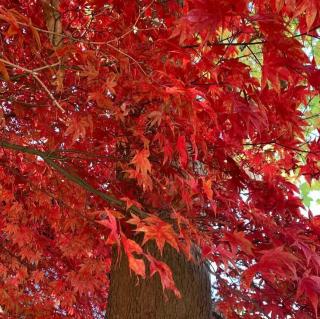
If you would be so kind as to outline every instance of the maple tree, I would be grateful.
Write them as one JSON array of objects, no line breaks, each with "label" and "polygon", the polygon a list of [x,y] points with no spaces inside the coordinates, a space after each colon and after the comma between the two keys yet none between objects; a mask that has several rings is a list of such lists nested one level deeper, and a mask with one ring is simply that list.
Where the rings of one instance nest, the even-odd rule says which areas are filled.
[{"label": "maple tree", "polygon": [[164,298],[184,299],[169,258],[185,258],[189,264],[206,264],[214,279],[214,312],[228,318],[317,318],[320,289],[320,221],[310,210],[307,218],[302,212],[303,205],[296,179],[304,178],[304,191],[320,179],[319,108],[320,70],[319,48],[320,4],[319,0],[138,0],[134,1],[114,0],[0,0],[1,53],[0,58],[0,187],[0,297],[1,315],[5,318],[103,318],[113,298],[108,276],[122,254],[127,257],[133,292],[153,277],[160,277]]}]

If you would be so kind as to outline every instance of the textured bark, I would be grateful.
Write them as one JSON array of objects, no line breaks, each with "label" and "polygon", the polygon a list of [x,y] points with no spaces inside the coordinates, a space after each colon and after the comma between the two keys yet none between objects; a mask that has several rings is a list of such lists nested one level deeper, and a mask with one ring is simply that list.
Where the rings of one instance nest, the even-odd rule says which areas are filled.
[{"label": "textured bark", "polygon": [[61,35],[62,33],[62,24],[59,11],[58,10],[60,1],[58,0],[42,0],[43,7],[47,28],[50,33],[49,36],[51,42],[54,47],[58,47],[61,43],[62,39]]},{"label": "textured bark", "polygon": [[154,275],[152,279],[140,280],[137,284],[137,278],[129,273],[127,259],[123,253],[120,260],[112,266],[110,287],[108,305],[106,319],[113,319],[209,319],[211,310],[210,278],[205,266],[198,263],[189,262],[180,254],[167,245],[161,258],[153,244],[148,244],[147,249],[150,253],[168,264],[173,272],[175,282],[182,295],[182,299],[178,299],[170,292],[166,292],[168,299],[166,303],[158,274]]}]

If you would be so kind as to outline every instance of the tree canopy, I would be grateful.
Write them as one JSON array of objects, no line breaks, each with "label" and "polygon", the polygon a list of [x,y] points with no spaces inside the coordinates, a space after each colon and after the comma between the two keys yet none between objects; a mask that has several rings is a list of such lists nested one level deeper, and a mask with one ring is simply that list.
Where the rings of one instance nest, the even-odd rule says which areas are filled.
[{"label": "tree canopy", "polygon": [[[108,294],[109,274],[113,248],[127,255],[131,272],[140,282],[150,276],[160,276],[165,295],[183,298],[175,284],[170,268],[145,249],[146,241],[154,241],[161,252],[167,244],[192,260],[191,247],[200,249],[203,260],[208,260],[213,275],[216,307],[224,318],[299,318],[316,318],[320,291],[320,219],[311,212],[303,214],[303,205],[297,180],[303,181],[302,195],[320,179],[319,157],[320,153],[319,132],[320,46],[319,42],[320,4],[319,0],[71,0],[0,0],[0,32],[1,36],[0,81],[0,304],[4,318],[104,318]],[[143,242],[136,239],[138,234],[143,235]]]}]

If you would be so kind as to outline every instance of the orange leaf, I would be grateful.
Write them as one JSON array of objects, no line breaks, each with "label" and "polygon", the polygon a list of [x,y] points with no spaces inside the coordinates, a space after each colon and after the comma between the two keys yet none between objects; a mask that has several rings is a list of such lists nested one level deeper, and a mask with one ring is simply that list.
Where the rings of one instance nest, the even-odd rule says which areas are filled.
[{"label": "orange leaf", "polygon": [[141,221],[141,219],[137,216],[136,215],[131,213],[132,218],[128,220],[127,219],[127,223],[134,225],[139,225]]},{"label": "orange leaf", "polygon": [[141,259],[136,258],[131,255],[129,257],[128,255],[128,260],[130,269],[134,271],[135,274],[141,276],[144,280],[145,278],[145,264],[143,260]]},{"label": "orange leaf", "polygon": [[30,18],[29,25],[29,26],[31,30],[37,45],[38,49],[41,49],[42,45],[41,44],[41,40],[39,34],[39,33],[34,27],[31,22],[31,20]]},{"label": "orange leaf", "polygon": [[139,172],[144,176],[151,172],[151,166],[150,162],[148,158],[150,154],[149,151],[150,150],[144,149],[143,150],[137,153],[132,160],[131,163],[135,165],[137,171]]},{"label": "orange leaf", "polygon": [[127,170],[127,172],[131,175],[129,176],[135,178],[138,180],[139,184],[143,186],[143,188],[152,189],[152,182],[151,178],[149,174],[151,171],[151,164],[148,158],[150,154],[148,149],[144,149],[141,151],[137,152],[130,163],[134,165],[136,169],[135,168],[135,172],[130,171],[132,170]]},{"label": "orange leaf", "polygon": [[123,198],[119,198],[126,203],[126,209],[127,211],[130,207],[134,206],[140,209],[142,208],[142,205],[138,202],[127,197],[121,197]]},{"label": "orange leaf", "polygon": [[108,219],[101,220],[97,221],[96,222],[104,226],[110,230],[110,232],[107,240],[107,244],[112,244],[116,243],[119,247],[120,243],[119,238],[119,232],[116,218],[113,215],[113,214],[108,211],[106,211],[107,215],[108,215]]},{"label": "orange leaf", "polygon": [[167,264],[156,259],[150,255],[146,253],[146,257],[150,263],[150,274],[151,278],[155,273],[158,273],[160,277],[161,282],[163,289],[168,289],[173,291],[177,298],[181,298],[181,294],[180,292],[175,285],[173,278],[172,272],[168,265]]},{"label": "orange leaf", "polygon": [[130,239],[128,239],[122,232],[121,235],[121,239],[124,249],[125,252],[128,258],[129,266],[130,269],[134,271],[134,273],[144,278],[145,278],[145,264],[143,260],[138,258],[134,257],[133,253],[137,254],[142,255],[143,251],[140,245],[139,245],[134,241]]},{"label": "orange leaf", "polygon": [[177,236],[174,231],[170,224],[163,221],[156,216],[149,216],[142,221],[145,223],[140,223],[137,227],[136,232],[144,232],[144,237],[143,244],[150,240],[155,239],[157,246],[161,253],[162,253],[164,246],[166,242],[178,251],[179,251]]},{"label": "orange leaf", "polygon": [[210,179],[206,180],[208,181],[203,181],[203,187],[204,191],[208,198],[208,199],[212,200],[213,195],[212,186],[212,180]]}]

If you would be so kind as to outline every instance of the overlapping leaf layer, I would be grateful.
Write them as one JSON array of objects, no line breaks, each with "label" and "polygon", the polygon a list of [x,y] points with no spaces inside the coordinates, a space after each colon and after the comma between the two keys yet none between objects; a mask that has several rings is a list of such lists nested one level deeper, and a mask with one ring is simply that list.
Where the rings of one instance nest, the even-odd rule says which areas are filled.
[{"label": "overlapping leaf layer", "polygon": [[0,307],[5,318],[102,318],[106,307],[112,246],[128,255],[130,270],[138,276],[159,275],[164,289],[172,290],[177,297],[183,297],[175,286],[170,268],[143,249],[146,241],[155,240],[160,252],[167,243],[191,259],[191,245],[198,245],[204,258],[210,260],[214,274],[218,310],[227,318],[316,318],[320,288],[320,226],[318,217],[301,215],[302,203],[294,179],[304,177],[307,183],[320,178],[319,158],[320,152],[317,105],[320,84],[319,49],[320,2],[316,0],[148,0],[126,1],[65,0],[55,1],[0,0],[0,31],[1,35],[0,80]]}]

